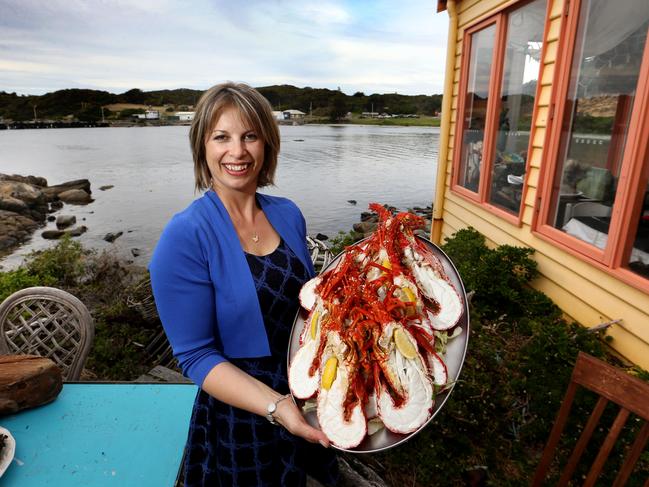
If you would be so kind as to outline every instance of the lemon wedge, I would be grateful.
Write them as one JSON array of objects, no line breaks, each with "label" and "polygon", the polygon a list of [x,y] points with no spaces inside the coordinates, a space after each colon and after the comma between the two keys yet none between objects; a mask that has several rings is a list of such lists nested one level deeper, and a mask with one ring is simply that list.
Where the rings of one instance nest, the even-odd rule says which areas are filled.
[{"label": "lemon wedge", "polygon": [[[408,287],[401,287],[401,301],[409,303],[416,303],[416,297],[412,290]],[[416,315],[416,311],[414,307],[410,306],[406,308],[406,316],[412,316]]]},{"label": "lemon wedge", "polygon": [[321,381],[322,387],[326,390],[330,389],[336,377],[337,369],[337,363],[338,361],[336,357],[330,357],[327,361],[324,368]]},{"label": "lemon wedge", "polygon": [[415,347],[411,342],[402,329],[396,328],[393,335],[396,346],[399,351],[405,358],[410,359],[414,359],[417,355],[417,351]]},{"label": "lemon wedge", "polygon": [[310,334],[312,339],[316,339],[317,325],[318,320],[320,313],[320,311],[315,311],[313,314],[311,321],[310,328]]},{"label": "lemon wedge", "polygon": [[407,287],[406,287],[401,288],[401,289],[404,295],[405,299],[402,300],[405,302],[414,302],[417,300],[416,299],[415,295],[411,289]]}]

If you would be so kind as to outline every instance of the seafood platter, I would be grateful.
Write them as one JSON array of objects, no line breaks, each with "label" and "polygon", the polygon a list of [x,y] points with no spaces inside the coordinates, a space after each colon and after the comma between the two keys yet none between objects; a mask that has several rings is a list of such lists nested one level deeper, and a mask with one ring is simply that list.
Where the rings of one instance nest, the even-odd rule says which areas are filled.
[{"label": "seafood platter", "polygon": [[424,225],[422,217],[409,213],[393,214],[377,203],[369,207],[380,216],[377,228],[372,235],[349,247],[332,261],[319,275],[305,284],[300,293],[301,309],[296,316],[289,345],[288,360],[289,386],[294,399],[309,423],[322,429],[335,448],[352,452],[374,452],[393,447],[409,439],[426,426],[446,402],[459,376],[467,349],[469,332],[469,311],[463,284],[452,262],[437,246],[413,233]]}]

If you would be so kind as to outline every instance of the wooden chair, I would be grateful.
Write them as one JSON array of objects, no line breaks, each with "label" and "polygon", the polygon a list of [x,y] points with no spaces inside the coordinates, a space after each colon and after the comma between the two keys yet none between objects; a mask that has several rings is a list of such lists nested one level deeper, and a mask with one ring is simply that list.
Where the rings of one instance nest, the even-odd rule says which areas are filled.
[{"label": "wooden chair", "polygon": [[[637,461],[644,449],[649,438],[649,384],[587,354],[580,352],[565,396],[533,480],[532,486],[542,486],[562,432],[566,424],[577,389],[581,386],[598,394],[600,397],[581,434],[568,461],[565,466],[557,485],[567,485],[571,478],[608,402],[619,405],[620,409],[582,485],[591,486],[595,484],[614,445],[630,414],[633,413],[643,419],[643,423],[628,452],[614,482],[613,487],[625,485],[630,476]],[[649,478],[644,480],[644,486],[649,486]]]},{"label": "wooden chair", "polygon": [[85,305],[78,299],[69,293],[59,289],[47,287],[30,287],[12,294],[0,305],[0,354],[32,354],[49,358],[61,368],[63,380],[78,380],[91,347],[94,335],[94,323]]}]

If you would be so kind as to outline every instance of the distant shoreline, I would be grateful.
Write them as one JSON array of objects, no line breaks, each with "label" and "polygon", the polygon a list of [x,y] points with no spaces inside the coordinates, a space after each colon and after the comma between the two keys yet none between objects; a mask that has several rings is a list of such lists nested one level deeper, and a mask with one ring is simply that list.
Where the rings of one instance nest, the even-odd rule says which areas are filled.
[{"label": "distant shoreline", "polygon": [[[0,131],[5,130],[53,129],[59,128],[116,128],[176,126],[190,126],[191,124],[186,122],[151,121],[135,122],[126,121],[122,122],[117,121],[103,122],[73,122],[51,121],[33,121],[29,122],[22,122],[0,123]],[[287,126],[302,125],[354,125],[377,126],[407,126],[440,127],[440,119],[436,117],[421,117],[419,118],[403,118],[383,119],[371,118],[344,120],[333,122],[322,120],[292,124],[282,124]]]}]

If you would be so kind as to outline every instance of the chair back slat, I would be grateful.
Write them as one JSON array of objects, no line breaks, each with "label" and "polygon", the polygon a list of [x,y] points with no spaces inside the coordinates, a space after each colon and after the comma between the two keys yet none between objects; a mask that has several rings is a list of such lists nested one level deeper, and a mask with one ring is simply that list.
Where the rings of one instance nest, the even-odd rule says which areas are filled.
[{"label": "chair back slat", "polygon": [[[569,385],[532,482],[533,487],[543,485],[571,409],[578,385],[597,393],[600,397],[587,422],[561,475],[558,485],[568,485],[608,403],[613,402],[621,407],[594,461],[583,485],[594,486],[631,413],[640,417],[644,422],[633,443],[616,478],[615,485],[621,487],[630,478],[636,463],[649,440],[649,384],[587,354],[579,353]],[[649,487],[649,477],[644,485]]]},{"label": "chair back slat", "polygon": [[532,482],[532,487],[537,487],[542,485],[552,460],[554,452],[558,444],[565,425],[567,421],[577,388],[576,384],[571,382],[568,388],[549,437],[548,442],[544,450]]},{"label": "chair back slat", "polygon": [[600,397],[590,416],[588,421],[582,432],[572,453],[567,463],[563,473],[557,485],[560,486],[566,486],[570,480],[593,433],[609,401],[605,397]]},{"label": "chair back slat", "polygon": [[584,487],[590,487],[594,486],[613,447],[629,416],[629,410],[622,408],[619,412],[601,447],[588,475],[584,483]]},{"label": "chair back slat", "polygon": [[638,433],[634,442],[614,482],[613,487],[623,487],[629,478],[634,467],[649,439],[649,422],[645,421],[641,429]]},{"label": "chair back slat", "polygon": [[572,380],[592,391],[616,403],[643,418],[649,419],[649,400],[647,396],[649,389],[649,384],[587,354],[580,353],[573,374]]},{"label": "chair back slat", "polygon": [[61,368],[64,380],[76,380],[80,377],[82,369],[91,347],[94,336],[94,326],[93,321],[85,305],[71,294],[59,289],[46,287],[32,287],[17,292],[11,295],[0,304],[0,354],[31,354],[49,358]]}]

